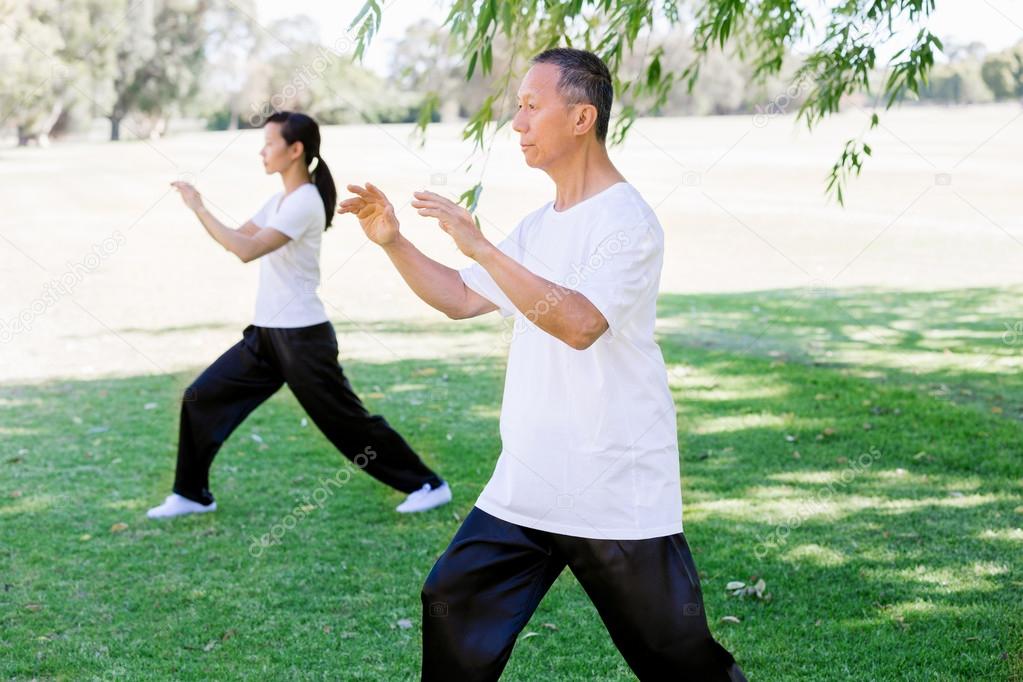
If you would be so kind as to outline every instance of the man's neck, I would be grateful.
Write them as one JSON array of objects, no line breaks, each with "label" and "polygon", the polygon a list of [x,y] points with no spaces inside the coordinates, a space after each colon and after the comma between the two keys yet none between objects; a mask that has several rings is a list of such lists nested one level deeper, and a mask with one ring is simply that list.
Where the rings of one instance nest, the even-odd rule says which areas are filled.
[{"label": "man's neck", "polygon": [[558,211],[563,211],[595,195],[617,183],[626,181],[624,177],[611,162],[604,145],[595,141],[582,147],[573,155],[564,159],[556,168],[549,169],[548,174],[556,184],[556,197],[553,208]]}]

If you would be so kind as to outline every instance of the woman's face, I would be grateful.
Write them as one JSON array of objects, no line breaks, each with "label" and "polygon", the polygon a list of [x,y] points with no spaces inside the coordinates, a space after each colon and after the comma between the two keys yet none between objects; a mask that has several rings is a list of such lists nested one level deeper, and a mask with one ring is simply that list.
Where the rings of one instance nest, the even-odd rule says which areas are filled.
[{"label": "woman's face", "polygon": [[260,153],[267,174],[280,173],[287,169],[297,159],[303,158],[304,150],[302,143],[298,142],[289,145],[281,134],[281,123],[271,122],[264,125],[265,143]]}]

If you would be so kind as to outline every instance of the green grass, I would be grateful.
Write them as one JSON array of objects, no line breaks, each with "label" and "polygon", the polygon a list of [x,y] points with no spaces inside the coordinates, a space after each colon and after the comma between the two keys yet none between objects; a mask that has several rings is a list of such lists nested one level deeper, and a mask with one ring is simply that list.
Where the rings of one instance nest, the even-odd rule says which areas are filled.
[{"label": "green grass", "polygon": [[[864,291],[824,297],[793,292],[661,297],[662,344],[678,406],[686,532],[701,574],[713,631],[755,680],[1023,680],[1023,386],[1018,369],[1022,342],[1003,335],[1019,317],[1019,290],[975,290],[918,294]],[[143,511],[165,495],[172,479],[178,397],[193,374],[4,387],[0,396],[0,677],[14,679],[418,679],[419,588],[488,478],[499,448],[497,430],[503,363],[491,356],[439,362],[344,363],[355,385],[373,409],[386,415],[454,486],[454,505],[408,519],[392,512],[401,497],[359,474],[297,522],[278,543],[253,557],[251,539],[268,532],[346,462],[311,425],[289,392],[283,390],[253,415],[226,444],[213,467],[213,484],[221,509],[212,515],[152,524]],[[510,680],[633,679],[578,584],[566,571],[525,630],[504,677]],[[773,599],[764,602],[730,596],[725,583],[762,576]],[[385,322],[371,328],[380,336],[437,330]]]}]

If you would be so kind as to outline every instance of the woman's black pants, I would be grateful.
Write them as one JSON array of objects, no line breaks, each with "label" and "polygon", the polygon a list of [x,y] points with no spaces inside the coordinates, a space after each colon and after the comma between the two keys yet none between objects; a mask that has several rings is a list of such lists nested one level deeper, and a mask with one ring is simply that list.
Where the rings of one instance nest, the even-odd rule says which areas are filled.
[{"label": "woman's black pants", "polygon": [[214,458],[223,443],[251,412],[286,383],[314,423],[339,450],[377,480],[405,493],[420,489],[425,484],[440,485],[441,479],[426,466],[401,436],[380,416],[369,414],[347,380],[337,360],[338,350],[336,336],[331,322],[300,328],[269,328],[250,325],[244,330],[242,340],[226,352],[201,374],[185,392],[182,403],[176,475],[173,492],[206,505],[213,501],[209,483],[209,471]]},{"label": "woman's black pants", "polygon": [[423,614],[423,681],[456,680],[460,682],[497,681],[508,660],[517,637],[558,575],[568,566],[596,608],[618,650],[641,681],[737,682],[746,680],[731,654],[715,641],[708,628],[697,571],[683,534],[640,540],[597,540],[550,533],[511,524],[474,507],[429,575],[422,592]]}]

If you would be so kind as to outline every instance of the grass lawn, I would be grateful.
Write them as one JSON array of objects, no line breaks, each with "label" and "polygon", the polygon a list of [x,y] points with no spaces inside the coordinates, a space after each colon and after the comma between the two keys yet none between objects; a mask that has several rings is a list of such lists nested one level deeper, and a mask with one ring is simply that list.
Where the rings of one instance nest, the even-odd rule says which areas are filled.
[{"label": "grass lawn", "polygon": [[[661,341],[678,407],[686,533],[700,571],[712,629],[753,680],[1023,680],[1023,380],[1019,371],[1023,332],[1013,337],[1022,290],[978,289],[946,292],[774,292],[692,296],[664,295],[661,300]],[[373,410],[385,415],[452,484],[456,502],[439,511],[405,518],[392,512],[402,496],[356,474],[318,505],[307,502],[325,479],[346,480],[347,463],[310,424],[287,389],[250,416],[220,452],[211,479],[221,509],[214,514],[155,524],[143,512],[167,493],[173,474],[179,395],[195,373],[4,387],[0,391],[0,673],[2,679],[418,679],[420,585],[489,477],[497,454],[503,360],[499,354],[441,361],[343,362],[355,386]],[[632,680],[579,584],[567,572],[557,582],[516,645],[505,680]],[[724,589],[728,581],[764,578],[771,600],[732,596]],[[270,547],[251,544],[290,516],[296,522]],[[472,329],[499,333],[492,319],[445,327],[454,335]],[[373,334],[416,334],[417,325],[380,323]]]}]

